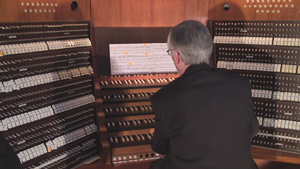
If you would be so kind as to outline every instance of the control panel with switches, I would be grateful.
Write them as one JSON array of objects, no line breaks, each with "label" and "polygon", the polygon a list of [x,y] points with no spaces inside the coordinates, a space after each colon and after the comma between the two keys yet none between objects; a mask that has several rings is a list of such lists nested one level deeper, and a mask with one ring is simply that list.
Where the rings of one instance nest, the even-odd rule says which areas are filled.
[{"label": "control panel with switches", "polygon": [[210,21],[211,30],[214,40],[214,51],[215,67],[221,69],[239,74],[248,78],[251,84],[252,90],[252,96],[254,108],[254,112],[257,116],[260,127],[258,134],[252,139],[252,145],[267,148],[294,153],[300,153],[300,93],[299,87],[300,75],[300,48],[299,21]]},{"label": "control panel with switches", "polygon": [[99,145],[97,145],[97,139],[98,128],[96,120],[96,108],[95,103],[93,70],[91,60],[91,53],[92,49],[89,37],[90,23],[83,21],[63,21],[65,22],[17,23],[1,23],[0,28],[1,32],[0,41],[0,100],[1,104],[0,111],[0,129],[3,134],[19,158],[24,168],[71,168],[76,166],[83,161],[92,157],[99,156]]}]

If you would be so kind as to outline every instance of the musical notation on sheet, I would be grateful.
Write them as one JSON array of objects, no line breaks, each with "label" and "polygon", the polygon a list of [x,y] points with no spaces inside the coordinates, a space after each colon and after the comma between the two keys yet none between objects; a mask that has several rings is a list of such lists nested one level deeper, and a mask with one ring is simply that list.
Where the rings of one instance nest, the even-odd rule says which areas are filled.
[{"label": "musical notation on sheet", "polygon": [[167,53],[167,43],[138,43],[134,44],[109,44],[110,53],[111,75],[134,74],[158,73],[169,73],[176,72],[176,69],[173,63],[172,59]]}]

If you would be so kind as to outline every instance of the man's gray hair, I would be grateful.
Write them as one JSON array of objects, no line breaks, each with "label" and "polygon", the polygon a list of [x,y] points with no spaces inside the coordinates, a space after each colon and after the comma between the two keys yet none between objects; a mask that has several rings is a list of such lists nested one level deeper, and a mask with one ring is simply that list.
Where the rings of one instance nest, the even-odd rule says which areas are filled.
[{"label": "man's gray hair", "polygon": [[188,20],[181,23],[174,27],[170,30],[168,38],[168,42],[169,48],[177,50],[181,56],[183,61],[186,65],[191,64],[196,64],[205,63],[209,64],[210,57],[212,53],[213,44],[212,42],[212,38],[208,29],[205,25],[197,21],[193,20]]}]

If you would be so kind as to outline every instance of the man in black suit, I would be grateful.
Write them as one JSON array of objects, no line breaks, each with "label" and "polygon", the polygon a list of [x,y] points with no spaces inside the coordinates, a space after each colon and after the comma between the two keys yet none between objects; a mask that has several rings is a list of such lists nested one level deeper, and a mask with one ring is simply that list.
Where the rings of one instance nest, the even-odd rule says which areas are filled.
[{"label": "man in black suit", "polygon": [[10,145],[9,145],[7,141],[4,137],[0,131],[0,169],[22,169],[22,167],[18,157],[17,156]]},{"label": "man in black suit", "polygon": [[212,50],[212,39],[208,30],[202,23],[191,20],[183,22],[171,29],[168,38],[168,53],[172,58],[178,72],[181,76],[160,90],[151,97],[152,106],[156,114],[156,120],[154,136],[152,142],[152,149],[158,153],[167,155],[163,158],[152,162],[150,166],[151,169],[255,169],[256,165],[251,155],[251,139],[258,131],[258,122],[252,110],[251,91],[249,80],[238,75],[224,72],[214,69],[209,66],[209,62]]}]

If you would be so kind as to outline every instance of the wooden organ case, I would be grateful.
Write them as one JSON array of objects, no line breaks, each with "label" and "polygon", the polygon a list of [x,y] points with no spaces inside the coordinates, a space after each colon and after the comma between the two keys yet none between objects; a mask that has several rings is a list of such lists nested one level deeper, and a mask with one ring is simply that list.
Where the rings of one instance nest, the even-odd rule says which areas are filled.
[{"label": "wooden organ case", "polygon": [[[150,145],[154,130],[154,121],[155,112],[153,112],[150,100],[151,95],[162,87],[179,76],[174,72],[156,73],[134,73],[119,75],[112,75],[111,69],[109,44],[133,44],[166,43],[169,29],[183,20],[188,19],[197,18],[204,22],[207,22],[207,13],[208,1],[194,0],[166,0],[160,1],[146,0],[142,1],[138,0],[120,0],[116,1],[102,0],[92,1],[93,33],[96,59],[97,73],[96,81],[99,85],[96,92],[99,94],[96,101],[99,106],[98,114],[102,148],[103,153],[102,157],[104,164],[112,164],[115,168],[129,167],[144,164],[136,168],[146,168],[151,161],[161,158],[161,155],[153,152]],[[163,52],[166,58],[168,57],[166,48]]]},{"label": "wooden organ case", "polygon": [[260,132],[252,141],[254,158],[299,164],[299,107],[299,38],[300,0],[173,0],[25,0],[21,1],[9,0],[0,0],[0,129],[21,160],[24,168],[69,168],[78,166],[82,161],[96,156],[102,158],[100,168],[125,165],[129,167],[135,163],[145,164],[162,156],[151,150],[150,144],[155,121],[149,98],[155,92],[179,76],[174,73],[164,73],[111,75],[110,64],[109,44],[165,43],[170,28],[184,20],[193,19],[200,21],[209,27],[214,39],[213,66],[224,71],[233,71],[249,78],[252,86],[254,109],[260,122]]}]

